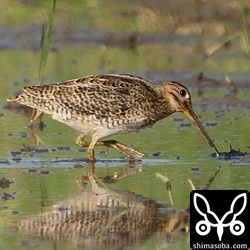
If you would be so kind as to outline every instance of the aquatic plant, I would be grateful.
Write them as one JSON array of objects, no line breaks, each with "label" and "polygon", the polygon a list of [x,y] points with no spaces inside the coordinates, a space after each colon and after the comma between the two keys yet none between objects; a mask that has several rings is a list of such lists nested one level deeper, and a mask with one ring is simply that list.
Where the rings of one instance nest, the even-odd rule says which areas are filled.
[{"label": "aquatic plant", "polygon": [[54,15],[56,3],[56,0],[53,0],[52,3],[50,11],[49,19],[48,24],[46,29],[46,33],[43,32],[41,40],[41,54],[39,66],[38,83],[40,86],[42,83],[42,81],[46,64],[47,58],[49,51],[51,41],[52,37],[52,33],[54,21]]},{"label": "aquatic plant", "polygon": [[242,0],[238,0],[238,7],[241,20],[241,29],[233,32],[224,37],[207,49],[205,53],[207,57],[211,55],[225,44],[230,41],[236,37],[240,37],[242,40],[244,48],[244,50],[248,58],[250,58],[250,43],[249,34],[247,26],[246,17],[246,12],[244,9],[243,2]]}]

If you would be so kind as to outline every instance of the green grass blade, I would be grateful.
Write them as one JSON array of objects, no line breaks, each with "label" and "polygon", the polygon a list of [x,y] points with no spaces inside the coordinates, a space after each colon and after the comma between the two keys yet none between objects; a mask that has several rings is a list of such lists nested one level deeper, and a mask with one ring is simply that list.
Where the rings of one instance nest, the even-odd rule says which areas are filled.
[{"label": "green grass blade", "polygon": [[241,36],[242,35],[242,31],[240,30],[236,30],[238,31],[235,31],[226,36],[217,42],[206,50],[205,55],[208,56],[212,55],[212,54],[220,48],[226,43],[233,39],[234,38],[238,36]]},{"label": "green grass blade", "polygon": [[121,211],[116,215],[110,218],[106,225],[102,228],[101,232],[96,235],[95,238],[96,240],[105,233],[114,222],[120,218],[125,214],[126,214],[128,210],[125,210]]},{"label": "green grass blade", "polygon": [[239,5],[240,17],[241,17],[242,33],[243,42],[245,50],[245,51],[248,57],[250,57],[250,42],[248,30],[247,26],[245,13],[243,5],[243,1],[241,0],[238,1]]},{"label": "green grass blade", "polygon": [[98,181],[98,184],[104,188],[112,197],[115,200],[123,207],[126,208],[128,208],[128,205],[120,199],[117,197],[119,196],[114,193],[116,192],[112,192],[99,178],[94,174],[93,173],[94,178]]},{"label": "green grass blade", "polygon": [[44,34],[42,35],[41,46],[41,55],[39,67],[38,84],[41,85],[42,83],[43,76],[47,59],[48,54],[50,46],[52,35],[54,20],[54,15],[56,3],[56,0],[53,0],[53,1],[50,12],[48,25],[46,30],[46,34],[44,36]]}]

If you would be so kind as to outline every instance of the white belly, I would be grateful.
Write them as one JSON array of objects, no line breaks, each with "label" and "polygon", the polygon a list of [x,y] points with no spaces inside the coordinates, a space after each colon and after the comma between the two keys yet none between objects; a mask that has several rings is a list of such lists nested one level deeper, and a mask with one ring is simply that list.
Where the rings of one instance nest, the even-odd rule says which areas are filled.
[{"label": "white belly", "polygon": [[99,139],[97,140],[113,135],[122,134],[130,132],[137,130],[133,125],[130,129],[125,128],[124,125],[118,125],[109,127],[102,124],[101,124],[100,120],[92,117],[89,117],[85,119],[82,118],[84,117],[80,117],[73,119],[64,119],[60,116],[55,114],[51,116],[53,119],[65,124],[71,127],[85,135],[93,135]]}]

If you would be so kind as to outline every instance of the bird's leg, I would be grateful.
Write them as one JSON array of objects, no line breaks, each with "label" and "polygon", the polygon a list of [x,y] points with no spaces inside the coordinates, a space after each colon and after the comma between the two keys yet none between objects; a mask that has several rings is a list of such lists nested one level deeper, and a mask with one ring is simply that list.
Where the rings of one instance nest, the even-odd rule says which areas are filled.
[{"label": "bird's leg", "polygon": [[84,134],[80,134],[77,138],[75,143],[80,147],[88,147],[90,143],[91,142],[85,142],[84,139],[85,135]]},{"label": "bird's leg", "polygon": [[38,109],[33,109],[32,112],[30,120],[29,127],[31,127],[32,128],[34,123],[41,114],[43,112],[36,110]]},{"label": "bird's leg", "polygon": [[93,159],[94,153],[94,146],[106,146],[107,148],[112,147],[116,149],[117,151],[126,155],[131,159],[137,159],[142,157],[146,155],[134,149],[114,140],[102,141],[97,141],[87,142],[83,141],[84,137],[83,133],[82,135],[81,133],[76,140],[76,144],[81,147],[89,147],[88,150],[89,157],[92,157]]},{"label": "bird's leg", "polygon": [[96,160],[94,156],[94,148],[96,144],[97,139],[92,138],[92,140],[89,145],[88,148],[88,156],[91,162],[96,162]]},{"label": "bird's leg", "polygon": [[91,139],[93,140],[90,142],[86,142],[83,140],[85,135],[84,134],[80,134],[77,138],[76,140],[76,144],[80,147],[88,147],[88,156],[90,160],[90,161],[94,162],[96,161],[94,155],[94,147],[96,143],[96,140]]}]

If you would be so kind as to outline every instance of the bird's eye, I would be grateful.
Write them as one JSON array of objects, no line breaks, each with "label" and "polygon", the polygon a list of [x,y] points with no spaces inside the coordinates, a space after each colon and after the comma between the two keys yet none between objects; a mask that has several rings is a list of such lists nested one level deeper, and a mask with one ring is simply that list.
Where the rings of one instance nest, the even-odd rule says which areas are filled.
[{"label": "bird's eye", "polygon": [[184,98],[186,95],[186,90],[182,89],[181,91],[180,89],[180,93]]}]

